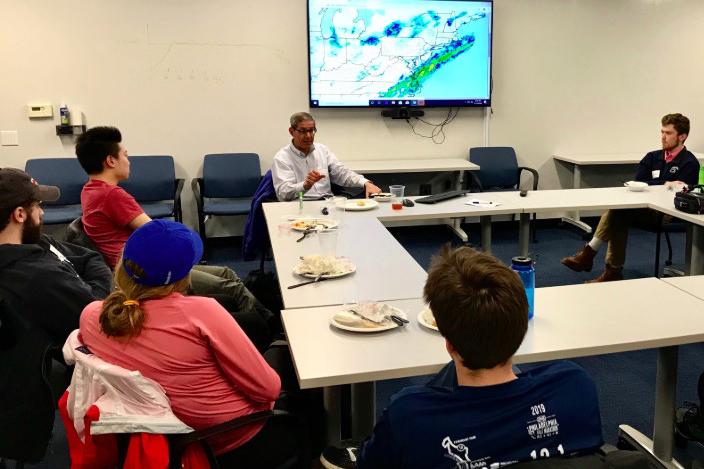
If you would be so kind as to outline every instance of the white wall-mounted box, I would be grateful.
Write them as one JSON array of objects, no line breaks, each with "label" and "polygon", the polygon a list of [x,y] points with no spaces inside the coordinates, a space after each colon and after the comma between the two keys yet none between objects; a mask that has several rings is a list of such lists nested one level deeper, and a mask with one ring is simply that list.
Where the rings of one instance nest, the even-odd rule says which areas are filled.
[{"label": "white wall-mounted box", "polygon": [[53,108],[52,104],[48,103],[33,103],[27,105],[27,114],[30,119],[35,118],[44,118],[53,116]]}]

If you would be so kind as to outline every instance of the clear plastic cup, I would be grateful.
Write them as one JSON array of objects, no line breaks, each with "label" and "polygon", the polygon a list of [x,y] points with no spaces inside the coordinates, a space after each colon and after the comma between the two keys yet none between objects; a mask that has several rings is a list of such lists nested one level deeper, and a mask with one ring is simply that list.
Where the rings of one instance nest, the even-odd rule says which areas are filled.
[{"label": "clear plastic cup", "polygon": [[330,214],[332,217],[338,221],[339,225],[342,225],[343,221],[344,221],[346,209],[345,209],[347,201],[347,197],[343,196],[333,196],[332,199],[332,204],[334,207],[334,211],[331,211]]},{"label": "clear plastic cup", "polygon": [[337,229],[325,229],[317,232],[317,236],[319,241],[320,254],[324,256],[336,257],[337,253],[337,247],[338,233]]},{"label": "clear plastic cup", "polygon": [[392,185],[388,187],[391,194],[392,194],[392,198],[391,202],[393,210],[401,210],[403,206],[402,203],[404,197],[405,185]]}]

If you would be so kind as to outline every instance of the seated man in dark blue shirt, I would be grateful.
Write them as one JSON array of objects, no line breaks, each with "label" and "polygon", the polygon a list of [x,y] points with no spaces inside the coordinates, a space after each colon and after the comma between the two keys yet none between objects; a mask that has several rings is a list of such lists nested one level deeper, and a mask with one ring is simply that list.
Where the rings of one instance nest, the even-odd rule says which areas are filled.
[{"label": "seated man in dark blue shirt", "polygon": [[358,469],[373,468],[495,468],[521,461],[594,452],[603,444],[599,409],[595,385],[583,369],[569,362],[560,362],[535,368],[528,372],[515,375],[512,369],[512,357],[522,342],[528,326],[528,306],[523,284],[515,273],[495,258],[466,247],[452,250],[446,247],[434,260],[429,273],[424,292],[454,365],[457,383],[448,387],[430,385],[405,388],[394,396],[375,427],[372,436],[364,443],[357,456]]},{"label": "seated man in dark blue shirt", "polygon": [[[619,280],[623,280],[622,269],[625,262],[628,231],[630,225],[650,229],[655,229],[662,219],[658,212],[648,209],[628,209],[626,210],[609,210],[602,215],[592,240],[574,255],[562,259],[562,264],[577,272],[591,271],[594,257],[603,242],[608,242],[605,270],[600,276],[586,283]],[[697,184],[700,165],[697,158],[683,146],[690,130],[690,120],[681,114],[668,114],[662,118],[661,139],[662,149],[650,152],[640,161],[635,180],[652,185],[664,185],[671,188],[677,188],[682,182],[691,187]]]}]

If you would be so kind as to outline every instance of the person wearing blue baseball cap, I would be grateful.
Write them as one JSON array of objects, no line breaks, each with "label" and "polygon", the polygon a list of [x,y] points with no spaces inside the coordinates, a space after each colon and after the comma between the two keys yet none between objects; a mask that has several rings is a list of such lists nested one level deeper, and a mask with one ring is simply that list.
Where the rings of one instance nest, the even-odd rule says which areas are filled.
[{"label": "person wearing blue baseball cap", "polygon": [[[212,298],[184,295],[189,286],[191,268],[202,258],[203,246],[200,237],[181,223],[164,220],[153,220],[136,229],[126,241],[122,259],[118,262],[115,272],[115,291],[104,300],[91,303],[84,310],[80,319],[80,336],[83,343],[92,353],[104,360],[129,370],[136,370],[161,385],[169,398],[174,415],[195,429],[209,428],[237,417],[272,408],[280,393],[282,380],[266,361],[227,310]],[[217,457],[233,458],[241,464],[236,467],[252,467],[251,462],[257,467],[275,467],[288,449],[293,453],[301,442],[301,435],[281,433],[279,428],[268,422],[238,429],[210,443]],[[258,450],[276,445],[277,451]]]}]

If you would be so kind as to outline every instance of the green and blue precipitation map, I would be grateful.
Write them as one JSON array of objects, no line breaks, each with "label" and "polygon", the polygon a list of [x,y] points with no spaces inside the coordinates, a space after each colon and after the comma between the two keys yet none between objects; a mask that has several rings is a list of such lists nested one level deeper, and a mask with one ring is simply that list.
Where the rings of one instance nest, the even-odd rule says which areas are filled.
[{"label": "green and blue precipitation map", "polygon": [[337,0],[310,0],[309,8],[310,50],[311,104],[315,106],[368,106],[397,104],[414,105],[432,105],[433,101],[458,102],[464,100],[487,100],[490,94],[491,2],[407,0]]}]

